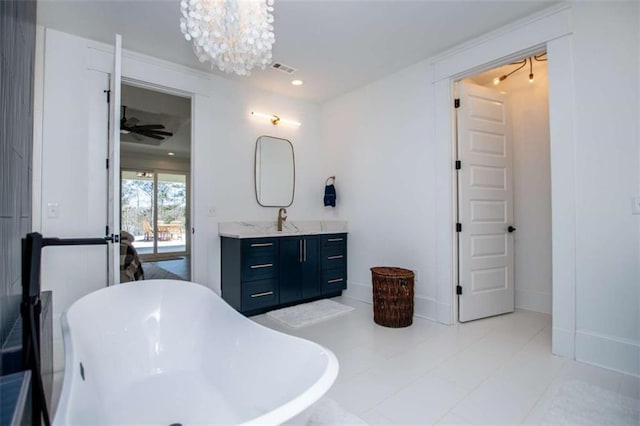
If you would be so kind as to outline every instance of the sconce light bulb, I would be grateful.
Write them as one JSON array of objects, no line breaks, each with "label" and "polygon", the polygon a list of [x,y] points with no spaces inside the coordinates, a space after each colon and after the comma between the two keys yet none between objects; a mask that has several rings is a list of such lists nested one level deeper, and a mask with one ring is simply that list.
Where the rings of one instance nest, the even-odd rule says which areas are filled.
[{"label": "sconce light bulb", "polygon": [[298,127],[301,126],[301,123],[296,121],[284,119],[275,114],[268,114],[257,112],[251,112],[251,116],[258,117],[268,119],[273,125],[277,125],[281,123],[290,125]]},{"label": "sconce light bulb", "polygon": [[534,77],[533,73],[530,73],[529,76],[529,82],[532,83],[534,82]]},{"label": "sconce light bulb", "polygon": [[497,85],[501,82],[500,81],[499,77],[495,77],[493,80],[493,84],[496,85]]}]

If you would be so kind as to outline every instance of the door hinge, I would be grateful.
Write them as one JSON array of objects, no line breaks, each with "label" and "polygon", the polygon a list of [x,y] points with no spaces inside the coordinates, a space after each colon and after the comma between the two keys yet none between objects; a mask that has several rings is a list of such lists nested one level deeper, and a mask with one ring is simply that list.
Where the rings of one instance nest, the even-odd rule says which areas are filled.
[{"label": "door hinge", "polygon": [[456,232],[462,232],[462,224],[460,223],[456,223]]},{"label": "door hinge", "polygon": [[102,92],[106,93],[107,97],[107,103],[110,103],[110,94],[111,90],[105,90]]},{"label": "door hinge", "polygon": [[459,285],[457,285],[456,288],[456,294],[458,295],[462,295],[462,287]]},{"label": "door hinge", "polygon": [[460,160],[456,160],[455,163],[455,168],[456,170],[460,170],[461,168],[461,162]]},{"label": "door hinge", "polygon": [[105,227],[105,236],[109,236],[109,227],[107,224]]},{"label": "door hinge", "polygon": [[458,98],[454,99],[454,106],[455,108],[459,108],[460,106],[460,100],[461,99]]},{"label": "door hinge", "polygon": [[109,169],[109,158],[107,158],[106,161],[106,169]]}]

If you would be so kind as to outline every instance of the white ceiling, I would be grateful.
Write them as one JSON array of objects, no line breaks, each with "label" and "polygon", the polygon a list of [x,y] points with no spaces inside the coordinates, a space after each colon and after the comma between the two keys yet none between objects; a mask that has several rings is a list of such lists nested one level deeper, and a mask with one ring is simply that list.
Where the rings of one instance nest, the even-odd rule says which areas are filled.
[{"label": "white ceiling", "polygon": [[[549,6],[558,1],[550,0],[525,1],[519,0],[485,1],[454,0],[442,1],[420,0],[361,0],[357,1],[303,0],[275,0],[275,42],[272,58],[299,70],[292,76],[270,69],[254,71],[250,77],[229,76],[214,69],[214,73],[283,95],[321,102],[353,90],[433,55]],[[107,1],[85,0],[40,0],[38,7],[38,22],[45,26],[111,44],[116,32],[122,35],[124,48],[202,70],[210,70],[209,65],[199,63],[179,29],[180,0]],[[304,80],[304,86],[295,87],[290,84],[292,77]]]}]

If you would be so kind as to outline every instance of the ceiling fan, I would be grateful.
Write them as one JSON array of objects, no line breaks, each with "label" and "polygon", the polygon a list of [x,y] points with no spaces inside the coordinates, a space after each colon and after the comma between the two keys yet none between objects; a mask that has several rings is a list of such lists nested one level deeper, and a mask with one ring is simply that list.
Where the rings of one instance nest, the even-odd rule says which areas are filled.
[{"label": "ceiling fan", "polygon": [[161,130],[166,128],[161,124],[138,125],[139,120],[134,117],[128,119],[126,116],[126,106],[122,105],[122,117],[120,121],[120,134],[127,134],[131,133],[159,140],[164,140],[166,136],[173,136],[173,133]]}]

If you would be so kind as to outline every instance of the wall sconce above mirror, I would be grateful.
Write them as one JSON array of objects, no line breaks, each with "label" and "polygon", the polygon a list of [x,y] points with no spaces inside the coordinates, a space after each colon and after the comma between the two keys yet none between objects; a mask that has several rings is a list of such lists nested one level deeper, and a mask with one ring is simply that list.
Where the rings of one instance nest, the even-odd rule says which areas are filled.
[{"label": "wall sconce above mirror", "polygon": [[259,112],[251,112],[251,116],[259,118],[268,119],[273,125],[277,125],[281,123],[297,127],[301,127],[301,123],[293,120],[283,118],[275,114],[267,114]]},{"label": "wall sconce above mirror", "polygon": [[295,184],[295,159],[293,147],[289,140],[268,136],[262,136],[257,139],[255,149],[255,165],[254,170],[256,198],[260,205],[266,207],[288,207],[293,203]]}]

